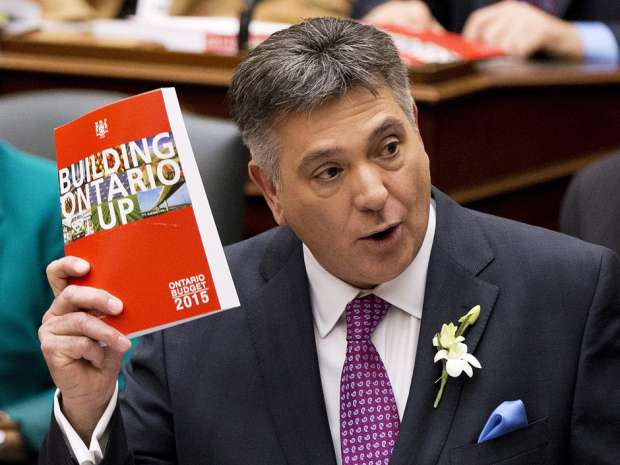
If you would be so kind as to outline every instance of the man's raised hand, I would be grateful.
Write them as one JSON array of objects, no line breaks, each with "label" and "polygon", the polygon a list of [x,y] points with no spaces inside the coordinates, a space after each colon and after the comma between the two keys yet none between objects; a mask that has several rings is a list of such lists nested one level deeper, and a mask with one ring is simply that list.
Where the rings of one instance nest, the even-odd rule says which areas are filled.
[{"label": "man's raised hand", "polygon": [[63,413],[83,440],[88,444],[92,433],[114,392],[123,355],[132,345],[127,337],[100,319],[101,315],[118,315],[123,309],[122,302],[104,290],[69,284],[69,278],[82,276],[88,273],[90,267],[88,263],[76,257],[64,257],[49,264],[47,271],[48,280],[56,298],[45,314],[39,332],[41,348],[52,377],[61,394]]}]

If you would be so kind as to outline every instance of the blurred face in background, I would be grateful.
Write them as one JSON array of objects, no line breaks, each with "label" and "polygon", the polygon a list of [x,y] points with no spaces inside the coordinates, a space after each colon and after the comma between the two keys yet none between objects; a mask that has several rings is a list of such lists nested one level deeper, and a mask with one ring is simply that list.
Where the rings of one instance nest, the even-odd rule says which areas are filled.
[{"label": "blurred face in background", "polygon": [[420,248],[427,228],[431,187],[428,161],[419,132],[403,111],[388,88],[382,86],[375,95],[363,88],[355,88],[342,97],[324,104],[309,114],[294,114],[285,118],[273,128],[278,143],[280,160],[279,182],[276,187],[255,162],[250,162],[250,175],[263,192],[278,224],[290,226],[328,272],[357,287],[369,288],[397,277],[411,262]]}]

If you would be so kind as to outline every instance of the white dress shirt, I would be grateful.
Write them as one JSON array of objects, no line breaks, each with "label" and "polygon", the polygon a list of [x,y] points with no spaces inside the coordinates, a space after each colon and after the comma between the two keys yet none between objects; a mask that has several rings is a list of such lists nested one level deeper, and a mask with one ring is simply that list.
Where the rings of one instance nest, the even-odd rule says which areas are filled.
[{"label": "white dress shirt", "polygon": [[[303,249],[304,262],[310,285],[310,292],[319,367],[329,424],[338,465],[342,464],[340,445],[340,380],[346,352],[346,332],[345,307],[356,296],[372,293],[390,303],[391,307],[372,335],[372,340],[385,366],[392,386],[401,420],[405,409],[411,383],[422,314],[428,265],[435,232],[436,218],[434,201],[431,201],[428,226],[421,248],[412,263],[397,277],[370,290],[360,290],[332,275],[323,268],[304,244]],[[96,427],[88,448],[60,410],[58,390],[54,400],[54,415],[67,444],[80,465],[97,465],[102,460],[107,440],[107,427],[117,402],[118,388]]]}]

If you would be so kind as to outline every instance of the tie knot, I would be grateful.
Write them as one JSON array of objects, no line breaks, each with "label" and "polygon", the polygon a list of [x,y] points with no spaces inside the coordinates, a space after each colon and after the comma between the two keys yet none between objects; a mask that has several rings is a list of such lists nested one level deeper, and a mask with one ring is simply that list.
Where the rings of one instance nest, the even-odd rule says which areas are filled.
[{"label": "tie knot", "polygon": [[373,294],[362,297],[353,299],[346,307],[347,332],[347,340],[369,340],[376,327],[388,311],[390,304],[382,299]]}]

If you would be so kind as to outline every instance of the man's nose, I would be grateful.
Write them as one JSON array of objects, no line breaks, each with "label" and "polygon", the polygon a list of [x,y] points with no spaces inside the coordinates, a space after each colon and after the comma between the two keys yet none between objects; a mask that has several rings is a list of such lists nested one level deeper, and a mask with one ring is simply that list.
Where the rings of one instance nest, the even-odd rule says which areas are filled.
[{"label": "man's nose", "polygon": [[355,184],[354,204],[357,209],[362,210],[380,211],[384,207],[388,197],[388,191],[384,185],[384,181],[379,168],[371,166],[359,167],[357,174]]}]

